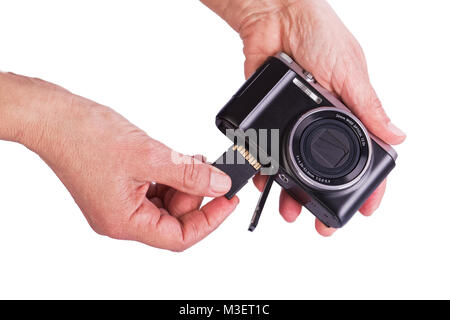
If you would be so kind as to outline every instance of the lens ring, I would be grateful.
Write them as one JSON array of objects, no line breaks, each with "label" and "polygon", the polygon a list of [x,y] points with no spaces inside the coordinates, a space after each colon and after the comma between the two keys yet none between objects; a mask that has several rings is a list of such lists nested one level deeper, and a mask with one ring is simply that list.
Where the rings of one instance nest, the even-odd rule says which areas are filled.
[{"label": "lens ring", "polygon": [[349,112],[335,107],[323,107],[312,110],[301,117],[293,127],[288,142],[289,162],[300,179],[312,187],[327,190],[341,190],[349,187],[357,183],[367,170],[369,166],[372,153],[371,139],[367,131],[359,120]]},{"label": "lens ring", "polygon": [[306,128],[300,139],[300,154],[302,154],[306,164],[315,175],[326,177],[332,179],[343,177],[350,173],[356,166],[359,160],[361,154],[358,140],[351,128],[337,120],[331,119],[321,119],[316,121]]}]

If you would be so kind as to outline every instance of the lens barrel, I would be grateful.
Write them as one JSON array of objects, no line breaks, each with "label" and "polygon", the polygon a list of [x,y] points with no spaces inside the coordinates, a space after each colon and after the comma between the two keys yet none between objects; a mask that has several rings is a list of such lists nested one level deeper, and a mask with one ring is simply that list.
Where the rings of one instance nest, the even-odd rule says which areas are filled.
[{"label": "lens barrel", "polygon": [[350,187],[359,181],[369,167],[372,149],[370,136],[360,121],[349,112],[332,107],[316,108],[300,117],[292,129],[288,143],[289,154],[288,159],[295,172],[300,180],[317,189],[328,190],[339,190]]}]

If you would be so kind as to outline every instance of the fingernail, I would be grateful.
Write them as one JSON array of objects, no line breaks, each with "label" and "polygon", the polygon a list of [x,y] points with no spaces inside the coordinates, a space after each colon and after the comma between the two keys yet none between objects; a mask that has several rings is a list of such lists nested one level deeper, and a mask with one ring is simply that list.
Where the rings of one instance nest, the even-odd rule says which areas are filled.
[{"label": "fingernail", "polygon": [[391,131],[394,135],[399,136],[406,136],[406,134],[404,132],[391,122],[390,122],[387,127],[388,127],[389,131]]},{"label": "fingernail", "polygon": [[225,174],[219,170],[215,168],[211,171],[210,182],[210,187],[212,191],[213,192],[219,194],[223,194],[227,192],[231,187],[231,179]]}]

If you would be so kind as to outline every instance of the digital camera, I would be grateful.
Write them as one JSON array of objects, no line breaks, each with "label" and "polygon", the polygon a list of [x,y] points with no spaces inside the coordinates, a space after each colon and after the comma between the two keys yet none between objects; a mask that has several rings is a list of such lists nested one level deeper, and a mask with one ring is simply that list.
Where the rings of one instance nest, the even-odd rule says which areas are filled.
[{"label": "digital camera", "polygon": [[[262,144],[255,139],[247,138],[247,144],[256,145],[258,152],[277,162],[276,169],[271,178],[328,227],[339,228],[346,224],[395,166],[397,155],[394,149],[380,140],[368,131],[357,117],[337,98],[317,83],[312,74],[305,70],[297,64],[286,53],[280,53],[265,62],[245,83],[219,113],[216,118],[216,124],[224,134],[229,130],[278,130],[280,139],[280,147],[275,155],[270,148],[271,143]],[[217,167],[230,174],[234,185],[239,183],[239,179],[247,180],[265,165],[255,166],[261,155],[251,157],[254,170],[247,170],[236,165],[217,164]],[[240,153],[248,161],[250,153],[243,146]],[[228,196],[233,196],[241,186],[236,186]],[[234,146],[233,151],[237,152],[238,147]]]}]

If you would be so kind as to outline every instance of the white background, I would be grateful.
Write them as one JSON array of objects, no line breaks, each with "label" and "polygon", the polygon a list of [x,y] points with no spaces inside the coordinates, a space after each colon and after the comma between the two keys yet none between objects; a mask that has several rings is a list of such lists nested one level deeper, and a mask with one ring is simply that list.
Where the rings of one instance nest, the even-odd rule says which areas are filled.
[{"label": "white background", "polygon": [[[241,203],[237,210],[215,233],[193,248],[181,254],[171,253],[131,242],[118,241],[99,236],[91,230],[69,194],[47,166],[36,156],[20,145],[0,141],[0,298],[179,298],[184,299],[243,298],[450,298],[450,272],[449,243],[450,213],[448,207],[450,106],[448,101],[450,64],[448,1],[380,0],[376,1],[332,0],[331,4],[362,44],[367,56],[372,80],[390,116],[409,135],[405,144],[397,148],[400,156],[382,206],[372,218],[366,218],[358,214],[347,226],[328,239],[320,237],[314,230],[312,215],[305,210],[295,224],[286,224],[278,214],[278,187],[270,196],[259,227],[253,235],[246,230],[259,194],[250,184],[240,193]],[[204,153],[212,161],[229,146],[228,140],[214,127],[215,114],[243,82],[243,58],[241,41],[231,28],[196,0],[150,1],[34,1],[10,0],[0,2],[0,69],[42,78],[59,84],[74,92],[112,107],[157,139],[186,154]]]}]

